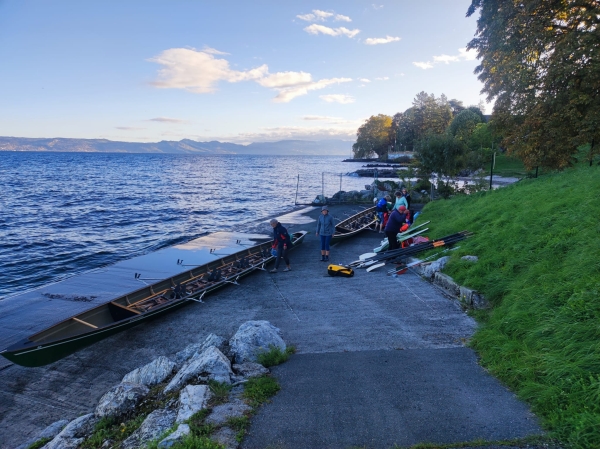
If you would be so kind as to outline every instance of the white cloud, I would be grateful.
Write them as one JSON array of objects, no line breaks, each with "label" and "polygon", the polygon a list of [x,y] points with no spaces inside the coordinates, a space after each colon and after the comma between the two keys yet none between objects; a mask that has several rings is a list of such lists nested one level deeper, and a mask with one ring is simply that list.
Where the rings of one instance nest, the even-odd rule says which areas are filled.
[{"label": "white cloud", "polygon": [[313,10],[312,13],[304,14],[297,15],[296,17],[302,20],[310,22],[314,22],[319,21],[323,22],[332,17],[334,21],[339,21],[350,22],[352,21],[350,17],[340,14],[334,14],[333,12],[329,12],[320,10]]},{"label": "white cloud", "polygon": [[152,121],[166,123],[187,123],[187,121],[182,119],[163,117],[158,117],[156,118],[149,119],[146,121]]},{"label": "white cloud", "polygon": [[344,35],[351,38],[357,35],[361,31],[357,29],[351,30],[344,27],[332,28],[317,24],[313,24],[303,29],[307,32],[307,33],[317,35],[320,33],[327,35],[333,36],[337,36]]},{"label": "white cloud", "polygon": [[324,116],[312,115],[302,116],[302,120],[311,121],[325,121],[338,120],[341,118],[335,117]]},{"label": "white cloud", "polygon": [[385,76],[384,77],[380,77],[376,78],[375,79],[379,81],[384,81],[389,80],[389,77]]},{"label": "white cloud", "polygon": [[288,140],[323,140],[332,139],[355,140],[357,125],[342,127],[329,126],[313,127],[287,126],[268,128],[262,128],[259,132],[249,133],[241,133],[234,137],[220,138],[218,140],[242,143]]},{"label": "white cloud", "polygon": [[433,64],[430,62],[413,62],[413,65],[425,70],[428,69],[433,68]]},{"label": "white cloud", "polygon": [[469,61],[477,59],[477,52],[474,50],[468,50],[465,48],[459,48],[459,57],[465,60]]},{"label": "white cloud", "polygon": [[336,102],[342,104],[347,104],[355,102],[355,100],[352,96],[341,94],[330,94],[328,95],[321,95],[319,98],[323,99],[326,102],[331,103]]},{"label": "white cloud", "polygon": [[117,126],[116,129],[129,131],[136,130],[143,130],[147,128],[137,127],[133,127],[121,126]]},{"label": "white cloud", "polygon": [[257,68],[245,71],[238,71],[230,69],[229,62],[224,59],[217,59],[210,53],[193,49],[179,48],[173,48],[164,51],[150,60],[163,66],[158,73],[159,80],[150,84],[158,88],[175,88],[184,89],[196,93],[207,93],[214,92],[216,83],[220,81],[233,82],[258,79],[266,75],[268,71],[267,65],[263,65]]},{"label": "white cloud", "polygon": [[433,64],[438,64],[442,63],[449,64],[452,62],[469,61],[474,61],[477,57],[476,51],[472,50],[468,50],[465,48],[458,48],[458,55],[448,55],[444,54],[437,56],[433,56],[433,62],[413,62],[414,65],[423,69],[428,69],[433,67]]},{"label": "white cloud", "polygon": [[366,83],[370,83],[372,81],[366,78],[360,78],[359,81]]},{"label": "white cloud", "polygon": [[338,14],[336,14],[335,18],[333,19],[336,21],[341,21],[350,22],[353,20],[349,17],[344,15]]},{"label": "white cloud", "polygon": [[322,89],[331,85],[352,81],[352,78],[333,78],[331,79],[323,79],[318,81],[305,83],[300,83],[296,85],[283,88],[275,88],[279,93],[274,99],[273,101],[286,103],[299,96],[306,95],[309,91]]},{"label": "white cloud", "polygon": [[310,73],[302,72],[277,72],[277,73],[268,75],[256,81],[264,87],[273,88],[284,88],[311,83],[312,81],[312,76]]},{"label": "white cloud", "polygon": [[443,63],[448,64],[451,62],[455,62],[459,61],[459,57],[457,56],[452,56],[443,54],[439,56],[433,56],[433,59],[435,63]]},{"label": "white cloud", "polygon": [[373,9],[378,10],[383,8],[385,6],[383,5],[372,4]]},{"label": "white cloud", "polygon": [[365,44],[368,45],[372,45],[385,44],[393,42],[399,41],[402,39],[399,37],[393,37],[388,35],[384,38],[368,38],[365,40]]},{"label": "white cloud", "polygon": [[[163,66],[158,73],[158,80],[150,84],[158,88],[170,88],[183,89],[195,93],[208,93],[216,91],[216,84],[220,81],[230,82],[253,81],[264,87],[276,90],[279,94],[274,98],[274,102],[288,102],[301,95],[306,95],[309,91],[322,89],[330,85],[352,81],[352,78],[336,78],[313,81],[311,74],[306,72],[279,72],[270,74],[266,64],[254,69],[243,71],[238,71],[230,69],[228,60],[218,59],[208,52],[191,49],[175,48],[164,51],[158,56],[149,60]],[[168,121],[166,120],[151,119],[155,121]]]},{"label": "white cloud", "polygon": [[205,45],[202,51],[206,53],[220,55],[228,55],[231,53],[222,52],[213,48],[206,46]]}]

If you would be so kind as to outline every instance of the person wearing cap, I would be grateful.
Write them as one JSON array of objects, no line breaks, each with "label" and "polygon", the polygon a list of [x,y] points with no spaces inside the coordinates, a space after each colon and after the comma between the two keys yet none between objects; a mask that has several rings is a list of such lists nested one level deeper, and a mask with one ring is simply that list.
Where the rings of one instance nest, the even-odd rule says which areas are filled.
[{"label": "person wearing cap", "polygon": [[401,206],[397,209],[394,209],[390,215],[386,226],[385,227],[385,233],[388,239],[389,245],[388,250],[393,250],[399,248],[399,244],[397,240],[397,236],[400,231],[400,228],[405,224],[406,216],[405,214],[406,210],[406,206]]},{"label": "person wearing cap", "polygon": [[406,210],[407,208],[408,210],[408,204],[407,199],[403,196],[402,191],[399,190],[395,192],[395,195],[396,199],[394,205],[394,209],[398,209],[402,206],[404,206]]},{"label": "person wearing cap", "polygon": [[333,235],[335,231],[335,226],[334,222],[333,217],[329,215],[327,206],[323,206],[318,220],[317,221],[316,236],[320,236],[321,244],[321,261],[329,261],[330,246],[330,242]]},{"label": "person wearing cap", "polygon": [[[383,233],[384,228],[385,224],[384,214],[387,212],[391,205],[391,195],[386,195],[385,197],[381,198],[378,202],[376,206],[376,210],[379,223],[379,233]],[[377,224],[375,229],[377,229]]]},{"label": "person wearing cap", "polygon": [[274,269],[270,270],[270,273],[277,273],[282,257],[287,267],[282,271],[286,272],[291,271],[290,260],[289,262],[288,253],[292,246],[291,239],[286,228],[275,219],[271,219],[269,224],[273,227],[274,237],[273,247],[276,247],[277,253],[275,265]]}]

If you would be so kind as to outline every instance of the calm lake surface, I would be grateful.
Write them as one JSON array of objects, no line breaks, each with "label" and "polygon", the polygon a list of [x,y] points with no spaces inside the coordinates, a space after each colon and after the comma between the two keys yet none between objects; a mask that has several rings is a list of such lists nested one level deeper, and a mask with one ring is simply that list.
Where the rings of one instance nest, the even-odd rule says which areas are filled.
[{"label": "calm lake surface", "polygon": [[76,274],[195,238],[205,233],[220,230],[240,230],[294,208],[299,174],[298,203],[309,203],[323,190],[327,197],[340,190],[340,180],[344,191],[361,190],[373,179],[340,175],[359,169],[364,163],[342,163],[342,156],[246,156],[236,155],[218,156],[131,154],[0,152],[0,299]]}]

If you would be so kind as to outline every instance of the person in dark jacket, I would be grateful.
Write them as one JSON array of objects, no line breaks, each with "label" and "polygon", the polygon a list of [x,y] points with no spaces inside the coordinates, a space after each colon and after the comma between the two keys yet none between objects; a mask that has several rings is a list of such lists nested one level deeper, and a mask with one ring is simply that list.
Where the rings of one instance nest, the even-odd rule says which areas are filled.
[{"label": "person in dark jacket", "polygon": [[320,236],[321,244],[321,261],[329,261],[330,247],[330,242],[333,235],[335,231],[335,226],[334,222],[333,217],[329,215],[327,206],[323,206],[321,213],[317,222],[316,235]]},{"label": "person in dark jacket", "polygon": [[282,258],[286,264],[286,268],[282,270],[285,272],[291,271],[290,260],[289,262],[288,253],[292,246],[291,239],[286,228],[281,225],[276,219],[270,219],[270,225],[272,226],[274,234],[274,239],[273,246],[277,251],[277,255],[274,269],[270,270],[270,273],[277,273],[279,265]]},{"label": "person in dark jacket", "polygon": [[388,250],[393,250],[399,248],[399,244],[397,240],[397,236],[403,224],[405,224],[406,218],[405,212],[406,210],[405,206],[400,206],[399,209],[394,209],[390,215],[387,224],[385,228],[385,233],[388,239],[389,245]]}]

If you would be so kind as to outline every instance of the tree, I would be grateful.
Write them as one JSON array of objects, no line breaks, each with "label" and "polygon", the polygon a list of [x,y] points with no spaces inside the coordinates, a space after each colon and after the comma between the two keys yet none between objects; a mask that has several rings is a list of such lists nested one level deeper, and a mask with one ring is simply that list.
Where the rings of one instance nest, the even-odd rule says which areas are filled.
[{"label": "tree", "polygon": [[453,116],[451,104],[453,101],[456,108],[463,107],[461,102],[454,100],[448,101],[444,93],[438,98],[425,92],[419,92],[413,101],[413,106],[402,113],[395,114],[394,119],[395,124],[394,129],[396,133],[396,141],[395,150],[400,151],[414,151],[416,141],[420,139],[429,133],[435,133],[439,134],[444,132],[451,121]]},{"label": "tree", "polygon": [[441,176],[445,176],[452,177],[457,175],[459,171],[466,167],[464,160],[466,145],[458,139],[448,133],[438,134],[431,133],[416,142],[415,151],[415,157],[419,163],[421,170],[426,173],[436,173]]},{"label": "tree", "polygon": [[448,102],[451,109],[453,117],[465,109],[463,102],[455,99],[452,99]]},{"label": "tree", "polygon": [[380,115],[370,117],[357,131],[357,141],[352,147],[354,158],[366,158],[375,154],[381,158],[387,158],[389,147],[393,145],[394,139],[392,132],[392,119],[389,115],[379,114]]},{"label": "tree", "polygon": [[480,115],[477,114],[469,109],[465,109],[455,116],[448,128],[449,133],[458,139],[465,142],[469,140],[477,125],[482,122]]},{"label": "tree", "polygon": [[553,169],[561,169],[571,164],[579,146],[600,140],[600,0],[529,0],[525,2],[498,0],[472,0],[467,17],[480,10],[475,38],[468,44],[468,48],[477,50],[481,63],[475,70],[483,84],[489,100],[496,99],[493,115],[498,131],[504,136],[503,146],[522,159],[528,169],[538,165]]}]

